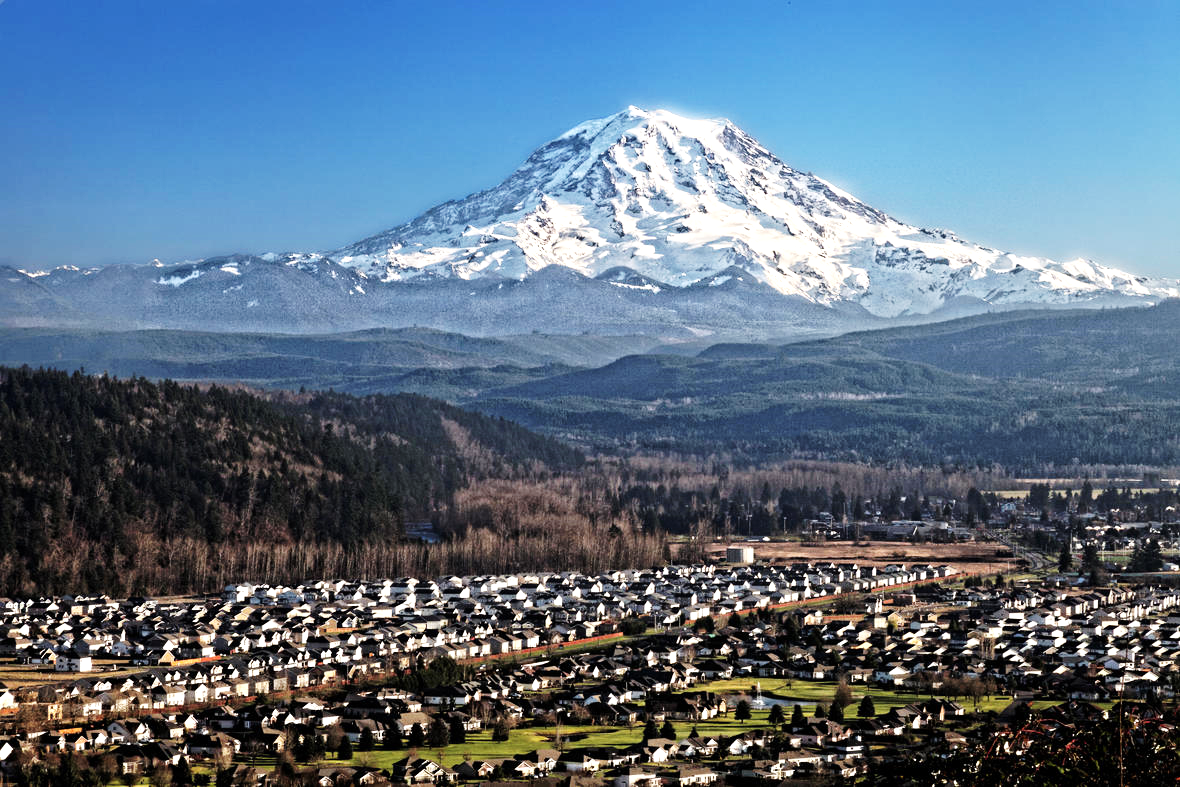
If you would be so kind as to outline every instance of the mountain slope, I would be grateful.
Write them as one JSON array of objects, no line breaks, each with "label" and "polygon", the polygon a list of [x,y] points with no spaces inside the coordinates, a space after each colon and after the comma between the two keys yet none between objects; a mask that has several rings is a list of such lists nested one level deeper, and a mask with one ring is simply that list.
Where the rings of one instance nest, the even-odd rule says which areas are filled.
[{"label": "mountain slope", "polygon": [[963,299],[1002,305],[1033,303],[1071,304],[1178,295],[1175,283],[1153,281],[1079,259],[1065,263],[1005,253],[963,242],[948,232],[904,225],[814,175],[796,171],[727,120],[690,120],[665,111],[649,112],[633,107],[616,115],[585,123],[538,149],[518,170],[496,187],[435,208],[408,223],[331,254],[332,259],[385,282],[425,276],[470,279],[491,276],[521,279],[554,264],[628,288],[715,286],[743,270],[778,293],[825,305],[852,301],[878,317],[929,313]]},{"label": "mountain slope", "polygon": [[1170,338],[1180,331],[1180,302],[1170,301],[1151,308],[986,315],[938,324],[868,332],[777,347],[762,345],[719,345],[693,358],[647,355],[624,358],[600,369],[567,371],[553,376],[488,387],[465,404],[542,430],[602,447],[646,447],[705,454],[726,451],[755,458],[799,456],[922,463],[998,463],[1035,474],[1053,464],[1180,465],[1180,442],[1174,425],[1180,421],[1180,366]]},{"label": "mountain slope", "polygon": [[697,347],[720,341],[792,340],[902,324],[943,320],[998,308],[1126,306],[1180,295],[1178,282],[1137,276],[1082,260],[1062,262],[1007,253],[961,241],[948,231],[907,226],[811,174],[795,170],[727,120],[695,120],[632,107],[615,115],[581,124],[539,149],[496,187],[432,208],[410,222],[333,252],[236,255],[174,265],[126,265],[41,272],[0,269],[0,327],[138,330],[142,329],[303,334],[421,326],[473,336],[511,336],[533,332],[642,337]]}]

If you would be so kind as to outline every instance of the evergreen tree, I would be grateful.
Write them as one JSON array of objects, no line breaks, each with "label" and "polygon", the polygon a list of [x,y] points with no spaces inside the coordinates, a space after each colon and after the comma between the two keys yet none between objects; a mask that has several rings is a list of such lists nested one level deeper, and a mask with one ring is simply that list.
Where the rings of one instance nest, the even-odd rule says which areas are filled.
[{"label": "evergreen tree", "polygon": [[428,745],[432,748],[442,748],[449,744],[451,735],[450,727],[444,719],[438,717],[431,723],[427,736]]},{"label": "evergreen tree", "polygon": [[342,739],[337,753],[340,760],[351,760],[354,754],[351,740],[346,734]]},{"label": "evergreen tree", "polygon": [[466,730],[463,721],[459,716],[453,716],[450,725],[450,744],[460,744],[466,742]]},{"label": "evergreen tree", "polygon": [[296,760],[302,762],[310,762],[312,759],[312,743],[310,735],[300,735],[297,740],[293,748],[292,752]]},{"label": "evergreen tree", "polygon": [[771,706],[768,716],[768,723],[775,727],[777,727],[783,723],[784,717],[782,707],[777,703]]},{"label": "evergreen tree", "polygon": [[408,747],[413,748],[420,748],[425,742],[425,734],[420,724],[416,723],[411,726],[408,738]]},{"label": "evergreen tree", "polygon": [[751,717],[751,710],[749,702],[743,699],[737,703],[734,716],[735,720],[742,721],[749,720]]},{"label": "evergreen tree", "polygon": [[654,738],[659,737],[659,732],[654,719],[649,717],[645,725],[643,732],[643,742]]},{"label": "evergreen tree", "polygon": [[376,746],[376,741],[373,733],[367,726],[360,734],[358,742],[358,750],[362,752],[369,752],[374,750]]},{"label": "evergreen tree", "polygon": [[1143,552],[1141,542],[1137,541],[1133,547],[1131,555],[1127,565],[1127,570],[1131,572],[1142,572]]},{"label": "evergreen tree", "polygon": [[829,719],[835,722],[842,722],[844,719],[843,707],[838,703],[833,702],[827,715]]},{"label": "evergreen tree", "polygon": [[177,764],[173,768],[172,779],[174,784],[179,785],[189,785],[193,784],[193,775],[192,770],[187,758],[181,757]]},{"label": "evergreen tree", "polygon": [[795,615],[788,613],[785,617],[783,624],[783,636],[787,644],[798,644],[801,640],[801,633],[799,623]]},{"label": "evergreen tree", "polygon": [[1105,573],[1100,559],[1097,545],[1093,543],[1087,543],[1083,549],[1082,572],[1089,576],[1090,584],[1095,586],[1103,583],[1105,577]]},{"label": "evergreen tree", "polygon": [[1163,559],[1160,545],[1156,539],[1150,539],[1145,542],[1137,542],[1128,565],[1129,571],[1140,573],[1155,572],[1161,570],[1163,566]]},{"label": "evergreen tree", "polygon": [[874,703],[871,696],[866,694],[863,698],[859,706],[858,715],[864,718],[873,717],[876,713]]},{"label": "evergreen tree", "polygon": [[827,711],[825,707],[822,703],[817,703],[814,714],[816,718],[827,718]]},{"label": "evergreen tree", "polygon": [[795,704],[793,710],[790,725],[793,729],[799,729],[806,725],[806,718],[802,706],[799,704]]},{"label": "evergreen tree", "polygon": [[667,739],[673,740],[677,739],[676,731],[673,724],[670,720],[666,720],[660,729],[660,737]]},{"label": "evergreen tree", "polygon": [[1068,536],[1060,548],[1058,563],[1058,570],[1062,573],[1068,572],[1072,566],[1073,562],[1073,557],[1070,548],[1070,539]]}]

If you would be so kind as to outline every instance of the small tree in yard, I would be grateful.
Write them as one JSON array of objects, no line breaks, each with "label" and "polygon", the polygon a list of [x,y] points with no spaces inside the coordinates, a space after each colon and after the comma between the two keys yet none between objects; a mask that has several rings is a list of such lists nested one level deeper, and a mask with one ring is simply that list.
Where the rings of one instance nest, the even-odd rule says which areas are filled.
[{"label": "small tree in yard", "polygon": [[806,717],[802,707],[799,703],[794,706],[790,724],[793,729],[798,729],[804,727],[806,724]]},{"label": "small tree in yard", "polygon": [[842,679],[838,682],[832,702],[833,710],[837,705],[842,710],[852,703],[852,693],[846,681]]},{"label": "small tree in yard", "polygon": [[439,748],[444,747],[449,744],[451,735],[450,728],[446,721],[441,718],[436,718],[431,724],[427,735],[428,743],[431,748]]},{"label": "small tree in yard", "polygon": [[781,705],[775,704],[771,708],[768,715],[768,723],[775,727],[777,727],[783,723],[784,719],[784,716]]},{"label": "small tree in yard", "polygon": [[168,765],[162,764],[152,768],[149,772],[149,784],[153,787],[169,787],[172,782],[172,773],[171,769]]},{"label": "small tree in yard", "polygon": [[654,719],[649,717],[645,725],[643,733],[643,740],[646,741],[659,736],[659,732]]},{"label": "small tree in yard", "polygon": [[815,717],[820,718],[827,718],[827,710],[822,703],[817,703],[815,711]]},{"label": "small tree in yard", "polygon": [[421,746],[425,743],[425,734],[420,724],[416,723],[411,726],[408,738],[408,746],[412,748],[417,748]]},{"label": "small tree in yard", "polygon": [[842,722],[844,719],[843,707],[837,703],[833,703],[828,713],[828,717],[831,721],[838,722]]},{"label": "small tree in yard", "polygon": [[858,715],[865,718],[875,716],[875,705],[870,695],[866,694],[863,698],[859,706]]},{"label": "small tree in yard", "polygon": [[193,782],[193,775],[190,764],[187,759],[182,757],[173,768],[173,783],[177,785],[191,785]]},{"label": "small tree in yard", "polygon": [[351,739],[346,735],[343,737],[337,752],[339,760],[351,760],[354,754]]},{"label": "small tree in yard", "polygon": [[738,702],[736,706],[734,718],[739,721],[749,720],[751,717],[751,710],[749,702],[743,699]]},{"label": "small tree in yard", "polygon": [[278,774],[279,785],[290,785],[295,784],[297,773],[295,762],[290,752],[284,750],[276,759],[275,773]]},{"label": "small tree in yard", "polygon": [[466,743],[466,729],[461,718],[455,717],[450,721],[450,743],[455,744]]},{"label": "small tree in yard", "polygon": [[647,628],[647,624],[644,619],[637,617],[629,617],[622,620],[620,624],[620,629],[625,636],[637,636],[644,633]]},{"label": "small tree in yard", "polygon": [[340,725],[335,723],[328,731],[327,736],[327,749],[331,751],[338,751],[344,738],[346,737]]},{"label": "small tree in yard", "polygon": [[369,752],[374,750],[376,746],[376,741],[373,733],[370,729],[366,728],[360,734],[358,742],[358,749],[362,752]]},{"label": "small tree in yard", "polygon": [[673,724],[670,720],[665,720],[665,721],[660,730],[660,737],[667,739],[676,740],[676,731]]}]

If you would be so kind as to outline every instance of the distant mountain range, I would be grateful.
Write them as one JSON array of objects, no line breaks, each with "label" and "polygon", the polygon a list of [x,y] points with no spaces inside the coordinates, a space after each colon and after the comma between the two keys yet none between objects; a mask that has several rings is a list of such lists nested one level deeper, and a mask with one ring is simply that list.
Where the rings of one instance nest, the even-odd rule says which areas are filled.
[{"label": "distant mountain range", "polygon": [[[1180,300],[1147,308],[1006,311],[931,324],[852,333],[833,338],[778,345],[764,343],[718,344],[692,354],[681,344],[657,345],[647,338],[540,335],[480,339],[418,328],[307,336],[171,331],[92,331],[49,329],[0,329],[0,363],[193,380],[241,381],[264,388],[331,388],[352,393],[413,392],[443,399],[598,450],[671,450],[679,454],[726,455],[753,460],[802,456],[930,465],[994,463],[1037,475],[1077,464],[1180,466],[1180,360],[1173,347],[1180,330]],[[644,353],[620,356],[629,344]]]},{"label": "distant mountain range", "polygon": [[432,209],[412,221],[334,252],[238,255],[175,265],[114,266],[33,272],[0,267],[0,325],[7,327],[200,330],[217,332],[318,333],[418,326],[484,337],[543,333],[641,338],[635,350],[661,340],[701,347],[718,341],[795,339],[907,323],[933,321],[998,309],[1149,304],[1180,295],[1180,282],[1140,277],[1084,260],[1061,262],[1003,252],[962,241],[948,231],[916,228],[899,222],[813,175],[794,170],[729,121],[692,119],[632,107],[610,117],[581,124],[539,149],[502,184]]}]

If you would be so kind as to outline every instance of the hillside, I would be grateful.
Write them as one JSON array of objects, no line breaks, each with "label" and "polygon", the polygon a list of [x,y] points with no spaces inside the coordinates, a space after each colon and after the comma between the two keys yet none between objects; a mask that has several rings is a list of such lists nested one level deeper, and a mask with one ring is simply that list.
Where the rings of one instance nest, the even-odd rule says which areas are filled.
[{"label": "hillside", "polygon": [[191,549],[223,547],[238,553],[253,545],[298,545],[312,555],[317,548],[399,540],[407,518],[425,518],[452,505],[454,495],[476,477],[510,479],[577,467],[583,460],[574,450],[507,422],[474,414],[413,394],[359,399],[341,394],[262,396],[215,386],[206,388],[21,368],[0,370],[0,580],[0,593],[159,588],[159,574],[167,575],[174,556],[161,546],[181,542]]},{"label": "hillside", "polygon": [[[157,332],[94,332],[36,329],[0,331],[0,363],[28,363],[197,380],[237,381],[272,389],[335,389],[358,395],[401,391],[439,398],[590,447],[620,451],[657,449],[706,455],[720,451],[757,460],[796,457],[989,465],[994,462],[1031,473],[1052,463],[1180,465],[1174,424],[1180,421],[1180,366],[1171,339],[1180,333],[1180,301],[1167,301],[1145,309],[1003,311],[932,324],[846,334],[828,339],[780,345],[723,343],[694,352],[691,344],[658,345],[641,338],[541,334],[492,339],[413,329],[315,336]],[[579,353],[609,360],[603,365],[571,365]]]},{"label": "hillside", "polygon": [[1174,426],[1180,419],[1180,366],[1171,341],[1180,329],[1180,302],[1169,301],[1149,309],[989,314],[939,324],[851,334],[827,340],[785,345],[718,345],[692,358],[652,355],[625,358],[598,369],[580,370],[485,390],[466,403],[538,428],[605,446],[642,446],[701,452],[725,449],[753,457],[814,456],[926,463],[999,463],[1024,470],[1074,463],[1175,465],[1180,462],[1180,447]]}]

